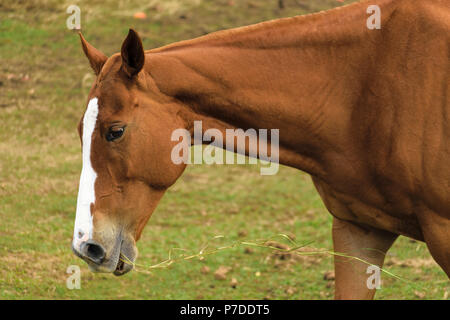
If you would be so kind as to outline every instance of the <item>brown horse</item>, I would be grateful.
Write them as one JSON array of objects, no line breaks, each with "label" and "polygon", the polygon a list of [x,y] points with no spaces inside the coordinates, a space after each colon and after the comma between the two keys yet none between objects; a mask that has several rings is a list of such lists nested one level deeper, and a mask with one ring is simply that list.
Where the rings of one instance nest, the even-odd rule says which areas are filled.
[{"label": "brown horse", "polygon": [[[171,139],[173,131],[181,128],[193,135],[194,121],[202,121],[203,131],[213,128],[224,132],[228,129],[279,129],[279,162],[309,173],[326,206],[334,218],[332,232],[335,251],[360,258],[381,267],[385,254],[399,235],[425,241],[434,259],[450,276],[450,119],[449,96],[450,13],[448,0],[371,0],[320,13],[273,21],[217,33],[144,52],[139,36],[131,29],[119,53],[108,58],[81,38],[83,49],[97,77],[89,93],[87,109],[78,127],[82,143],[83,161],[74,234],[73,249],[94,271],[124,274],[133,267],[120,261],[121,254],[134,261],[137,254],[135,243],[166,189],[175,183],[185,168],[185,163],[175,164],[171,159],[171,152],[178,142]],[[371,299],[376,291],[367,286],[367,264],[336,256],[336,298]],[[377,5],[381,14],[378,28],[368,28],[368,5]]]}]

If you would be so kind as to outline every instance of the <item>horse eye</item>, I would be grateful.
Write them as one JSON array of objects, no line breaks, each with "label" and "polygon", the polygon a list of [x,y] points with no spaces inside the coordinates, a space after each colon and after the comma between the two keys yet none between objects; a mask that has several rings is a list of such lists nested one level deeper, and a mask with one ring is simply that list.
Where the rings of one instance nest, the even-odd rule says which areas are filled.
[{"label": "horse eye", "polygon": [[108,132],[106,136],[107,141],[113,141],[119,138],[123,135],[124,131],[124,127],[111,127]]}]

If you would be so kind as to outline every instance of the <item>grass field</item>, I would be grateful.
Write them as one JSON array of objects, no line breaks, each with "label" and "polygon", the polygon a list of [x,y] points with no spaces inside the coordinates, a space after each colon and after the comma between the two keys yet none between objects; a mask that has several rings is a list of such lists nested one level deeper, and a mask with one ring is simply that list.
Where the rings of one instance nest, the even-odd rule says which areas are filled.
[{"label": "grass field", "polygon": [[[240,26],[280,17],[298,15],[330,8],[344,4],[333,0],[285,0],[285,9],[280,9],[276,0],[118,1],[85,0],[81,1],[34,0],[22,1],[0,0],[0,299],[311,299],[332,299],[334,287],[332,277],[325,280],[324,275],[333,269],[331,256],[307,256],[283,255],[264,248],[238,247],[211,255],[202,260],[197,259],[175,263],[166,269],[154,269],[151,273],[143,267],[123,277],[90,273],[84,263],[73,255],[70,248],[71,243],[81,162],[80,144],[76,127],[86,105],[87,94],[93,79],[88,63],[82,52],[77,35],[66,28],[67,8],[71,3],[81,7],[83,34],[90,42],[108,55],[118,52],[130,26],[141,34],[146,49],[228,28]],[[139,265],[150,266],[165,260],[172,248],[183,248],[197,253],[204,243],[218,235],[226,236],[213,242],[220,246],[238,240],[269,238],[280,233],[291,235],[298,244],[310,243],[309,248],[331,249],[331,219],[314,188],[308,175],[283,166],[276,176],[260,176],[258,166],[191,166],[164,198],[147,226],[139,243]],[[432,259],[424,244],[401,237],[387,256],[386,269],[407,280],[403,281],[385,275],[377,299],[447,299],[450,290],[448,278]],[[69,265],[80,265],[82,273],[80,290],[66,289],[67,269]],[[136,11],[145,11],[149,17],[144,20],[132,19]]]}]

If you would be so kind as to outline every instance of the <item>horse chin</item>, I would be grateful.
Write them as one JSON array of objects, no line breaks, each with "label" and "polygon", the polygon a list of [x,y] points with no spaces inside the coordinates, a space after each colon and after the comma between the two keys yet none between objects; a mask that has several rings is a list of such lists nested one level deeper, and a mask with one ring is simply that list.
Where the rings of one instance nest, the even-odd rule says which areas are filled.
[{"label": "horse chin", "polygon": [[133,269],[133,264],[130,262],[129,262],[127,258],[126,259],[122,253],[121,252],[116,268],[113,272],[114,275],[117,276],[122,276],[129,272]]},{"label": "horse chin", "polygon": [[122,240],[119,250],[119,255],[117,259],[117,263],[115,269],[112,273],[116,276],[120,276],[124,275],[132,270],[134,266],[134,263],[137,257],[137,249],[133,241],[129,241],[131,240],[126,238],[128,240]]}]

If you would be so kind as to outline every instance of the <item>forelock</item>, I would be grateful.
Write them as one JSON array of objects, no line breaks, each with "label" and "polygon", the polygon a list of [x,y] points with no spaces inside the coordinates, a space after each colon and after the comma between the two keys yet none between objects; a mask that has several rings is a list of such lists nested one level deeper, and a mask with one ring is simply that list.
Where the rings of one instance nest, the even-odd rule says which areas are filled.
[{"label": "forelock", "polygon": [[104,65],[97,79],[97,82],[100,83],[104,81],[109,79],[118,77],[118,73],[120,69],[122,62],[121,54],[117,53],[108,58],[108,59]]}]

